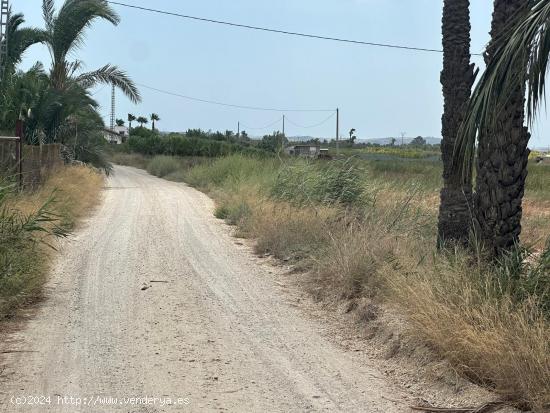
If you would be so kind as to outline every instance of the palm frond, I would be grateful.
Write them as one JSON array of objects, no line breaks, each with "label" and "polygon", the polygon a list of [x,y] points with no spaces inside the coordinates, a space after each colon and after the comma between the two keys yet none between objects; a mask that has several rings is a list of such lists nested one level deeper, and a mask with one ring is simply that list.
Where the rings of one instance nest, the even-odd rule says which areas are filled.
[{"label": "palm frond", "polygon": [[44,43],[47,39],[47,33],[43,30],[36,28],[22,28],[20,27],[25,21],[23,14],[19,13],[10,16],[10,17],[7,23],[7,30],[9,41],[7,45],[8,57],[8,73],[12,74],[15,70],[16,65],[20,62],[25,51],[31,46],[38,43]]},{"label": "palm frond", "polygon": [[134,83],[125,72],[119,69],[116,66],[106,65],[105,66],[95,71],[82,74],[76,77],[76,82],[86,89],[91,87],[99,83],[111,84],[120,89],[132,102],[137,103],[141,101],[141,97],[139,91]]},{"label": "palm frond", "polygon": [[116,12],[113,10],[105,0],[66,0],[55,19],[51,29],[51,43],[50,45],[55,62],[61,62],[73,50],[81,46],[83,42],[86,29],[90,27],[94,20],[100,18],[108,21],[115,25],[119,23],[120,19]]},{"label": "palm frond", "polygon": [[550,2],[546,0],[533,0],[518,13],[493,44],[489,63],[472,95],[465,120],[460,130],[455,151],[455,161],[465,169],[472,168],[476,139],[484,131],[495,127],[500,115],[517,89],[525,84],[527,88],[527,116],[529,123],[533,122],[541,104],[545,99],[545,82],[550,54]]},{"label": "palm frond", "polygon": [[80,60],[76,60],[67,64],[67,71],[68,77],[73,78],[77,71],[78,71],[83,67],[84,63]]},{"label": "palm frond", "polygon": [[11,37],[15,31],[17,31],[21,25],[25,22],[23,13],[19,13],[11,14],[11,6],[10,8],[10,16],[7,23],[7,29],[8,37],[12,38]]},{"label": "palm frond", "polygon": [[45,43],[47,39],[47,35],[45,31],[35,28],[24,28],[18,30],[12,34],[8,43],[8,57],[12,65],[16,65],[21,62],[23,55],[27,49],[33,45],[40,43]]},{"label": "palm frond", "polygon": [[54,23],[55,5],[55,0],[43,0],[42,10],[43,12],[43,17],[45,21],[47,30],[50,31],[52,28]]}]

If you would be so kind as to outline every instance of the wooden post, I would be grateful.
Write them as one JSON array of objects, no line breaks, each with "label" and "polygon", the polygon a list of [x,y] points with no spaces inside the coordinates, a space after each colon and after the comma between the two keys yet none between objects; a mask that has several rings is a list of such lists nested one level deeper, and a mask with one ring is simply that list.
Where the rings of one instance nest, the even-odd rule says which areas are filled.
[{"label": "wooden post", "polygon": [[22,151],[24,135],[24,124],[22,120],[17,120],[16,125],[16,135],[18,138],[16,142],[16,159],[18,174],[18,180],[19,190],[23,190],[23,168]]},{"label": "wooden post", "polygon": [[339,155],[339,108],[337,108],[336,111],[336,150],[337,158]]}]

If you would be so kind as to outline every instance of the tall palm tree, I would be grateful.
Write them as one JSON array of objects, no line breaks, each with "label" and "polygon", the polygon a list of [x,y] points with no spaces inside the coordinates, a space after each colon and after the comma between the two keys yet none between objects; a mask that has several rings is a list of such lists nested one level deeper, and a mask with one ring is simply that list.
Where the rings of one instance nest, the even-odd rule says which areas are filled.
[{"label": "tall palm tree", "polygon": [[[477,227],[479,238],[490,253],[495,256],[514,247],[518,243],[521,231],[522,201],[524,193],[529,152],[527,146],[530,136],[528,129],[524,126],[526,81],[538,89],[544,87],[544,82],[540,83],[532,76],[546,72],[546,66],[533,66],[529,60],[531,55],[537,57],[549,49],[531,48],[532,44],[525,42],[526,36],[535,42],[538,35],[532,21],[526,26],[521,26],[522,32],[514,33],[513,28],[534,4],[540,7],[548,4],[548,0],[495,0],[495,6],[491,33],[492,39],[485,54],[487,69],[474,92],[460,137],[460,144],[457,151],[457,161],[468,169],[474,164],[475,141],[478,137],[475,207]],[[512,51],[508,42],[519,49]],[[509,59],[510,55],[515,55],[515,59]]]},{"label": "tall palm tree", "polygon": [[142,127],[149,122],[147,118],[143,116],[139,116],[136,120],[140,125]]},{"label": "tall palm tree", "polygon": [[152,129],[154,132],[155,128],[155,121],[160,121],[160,118],[158,114],[154,113],[152,113],[150,117],[150,118],[152,122]]},{"label": "tall palm tree", "polygon": [[471,206],[472,192],[471,174],[464,174],[453,162],[453,154],[460,125],[464,119],[473,83],[477,74],[474,70],[474,65],[470,63],[470,32],[471,28],[469,7],[470,0],[445,0],[443,8],[442,28],[443,42],[443,70],[441,74],[441,83],[443,87],[444,111],[442,118],[442,138],[441,148],[443,164],[443,187],[440,195],[441,199],[438,224],[438,234],[439,242],[444,243],[450,241],[464,243],[468,241],[472,220]]},{"label": "tall palm tree", "polygon": [[[57,13],[54,6],[55,0],[43,0],[43,14],[46,25],[46,41],[52,57],[52,64],[49,75],[52,89],[62,97],[71,89],[80,88],[86,90],[99,83],[109,83],[119,88],[132,102],[140,102],[140,95],[135,85],[125,72],[114,66],[108,64],[97,70],[80,74],[82,65],[80,61],[68,61],[69,55],[83,44],[86,29],[97,19],[104,19],[117,26],[120,18],[105,0],[66,0]],[[67,114],[64,104],[57,108],[55,125],[49,140],[56,140],[55,132]]]},{"label": "tall palm tree", "polygon": [[131,131],[132,127],[132,122],[136,120],[136,116],[132,114],[129,113],[127,119],[129,123],[129,131]]}]

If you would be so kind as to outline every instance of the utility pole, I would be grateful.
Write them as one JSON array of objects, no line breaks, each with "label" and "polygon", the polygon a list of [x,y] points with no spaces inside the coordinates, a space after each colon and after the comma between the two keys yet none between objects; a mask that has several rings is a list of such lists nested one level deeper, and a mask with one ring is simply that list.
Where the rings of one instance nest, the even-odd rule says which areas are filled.
[{"label": "utility pole", "polygon": [[6,69],[8,54],[8,35],[7,26],[9,18],[9,0],[0,0],[0,80],[2,80]]},{"label": "utility pole", "polygon": [[282,152],[284,149],[284,144],[286,135],[285,134],[285,125],[286,115],[283,115],[282,120],[282,135],[280,141],[280,149],[278,149]]},{"label": "utility pole", "polygon": [[238,123],[237,134],[237,138],[240,138],[240,120]]},{"label": "utility pole", "polygon": [[111,110],[110,123],[110,127],[111,131],[114,131],[115,127],[115,87],[116,86],[112,85],[111,102]]},{"label": "utility pole", "polygon": [[339,155],[339,108],[337,108],[336,111],[336,153],[338,157]]},{"label": "utility pole", "polygon": [[406,132],[401,132],[401,145],[403,148],[404,144],[404,138],[406,134]]}]

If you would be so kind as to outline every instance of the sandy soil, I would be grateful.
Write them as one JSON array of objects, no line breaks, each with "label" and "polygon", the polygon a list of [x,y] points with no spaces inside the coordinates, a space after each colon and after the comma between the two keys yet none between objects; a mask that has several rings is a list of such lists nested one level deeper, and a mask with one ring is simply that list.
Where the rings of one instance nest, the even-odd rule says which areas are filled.
[{"label": "sandy soil", "polygon": [[365,353],[343,348],[325,334],[319,322],[302,314],[300,294],[282,284],[284,270],[268,265],[250,253],[248,246],[230,236],[229,229],[213,217],[213,203],[207,196],[184,185],[158,179],[132,168],[118,167],[108,181],[103,204],[89,221],[64,248],[46,288],[46,298],[21,329],[10,334],[0,346],[2,361],[0,368],[0,410],[7,412],[141,412],[202,411],[269,412],[311,411],[350,412],[407,412],[410,396],[385,376],[380,365]]}]

